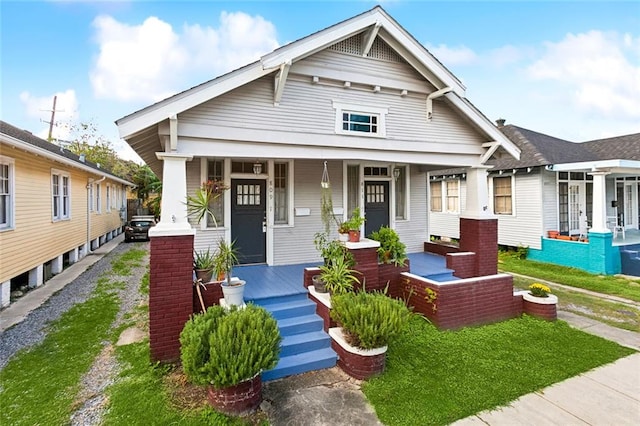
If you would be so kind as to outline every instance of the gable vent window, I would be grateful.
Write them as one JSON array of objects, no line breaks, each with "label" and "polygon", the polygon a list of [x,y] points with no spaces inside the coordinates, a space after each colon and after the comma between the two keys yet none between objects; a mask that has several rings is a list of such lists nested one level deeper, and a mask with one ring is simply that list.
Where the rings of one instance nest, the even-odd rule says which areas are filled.
[{"label": "gable vent window", "polygon": [[337,102],[333,102],[333,106],[336,111],[336,115],[335,132],[338,134],[364,136],[382,137],[386,137],[386,115],[388,112],[388,108],[376,108],[360,105],[345,104]]}]

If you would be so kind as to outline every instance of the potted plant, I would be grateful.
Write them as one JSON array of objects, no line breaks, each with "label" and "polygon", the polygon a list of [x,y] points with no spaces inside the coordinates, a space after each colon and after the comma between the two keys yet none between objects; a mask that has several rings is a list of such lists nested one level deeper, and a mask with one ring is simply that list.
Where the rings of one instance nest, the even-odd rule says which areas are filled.
[{"label": "potted plant", "polygon": [[339,241],[341,242],[345,242],[349,241],[349,230],[346,224],[346,222],[340,222],[338,227]]},{"label": "potted plant", "polygon": [[206,251],[194,251],[194,268],[197,279],[204,283],[210,282],[214,271],[215,265],[215,257],[213,253],[212,254],[208,248]]},{"label": "potted plant", "polygon": [[352,212],[349,219],[343,223],[344,227],[348,230],[350,242],[360,242],[360,234],[362,225],[364,224],[366,219],[361,215],[360,207],[356,207]]},{"label": "potted plant", "polygon": [[264,308],[249,304],[246,308],[226,310],[219,306],[210,307],[204,314],[196,314],[185,325],[180,335],[182,365],[187,378],[195,384],[208,386],[208,401],[216,410],[236,415],[255,410],[262,400],[262,391],[261,372],[275,367],[279,358],[281,337],[276,321]]},{"label": "potted plant", "polygon": [[361,283],[355,275],[358,271],[351,269],[352,263],[347,256],[342,255],[334,257],[328,264],[320,266],[321,273],[319,278],[324,284],[326,290],[332,294],[343,294],[352,291],[355,283]]},{"label": "potted plant", "polygon": [[406,247],[400,240],[399,236],[396,231],[383,225],[379,230],[372,233],[370,237],[373,240],[380,242],[380,246],[377,251],[378,253],[379,262],[385,264],[392,264],[396,266],[404,266],[407,260]]},{"label": "potted plant", "polygon": [[225,301],[228,306],[235,305],[239,306],[243,305],[244,301],[243,295],[246,282],[238,279],[234,279],[233,274],[233,267],[238,264],[237,249],[235,246],[235,241],[228,243],[222,237],[218,242],[217,252],[214,259],[214,263],[216,270],[219,275],[224,276],[224,280],[221,285]]},{"label": "potted plant", "polygon": [[218,226],[215,216],[211,208],[211,203],[223,194],[229,188],[223,181],[213,180],[209,180],[202,183],[193,196],[187,196],[186,206],[188,215],[194,217],[197,222],[201,222],[203,218],[210,217],[216,227]]},{"label": "potted plant", "polygon": [[[325,232],[317,232],[314,237],[314,245],[324,260],[324,266],[331,266],[335,260],[340,258],[345,260],[350,268],[355,262],[353,256],[343,244],[337,240],[330,240]],[[312,280],[315,290],[320,293],[325,293],[329,291],[324,280],[322,278],[322,274],[312,276]]]},{"label": "potted plant", "polygon": [[403,330],[409,319],[410,311],[401,301],[387,297],[383,292],[363,292],[333,295],[331,301],[332,306],[331,317],[338,323],[339,327],[329,329],[329,333],[333,340],[332,346],[339,356],[339,365],[348,374],[359,379],[365,379],[384,370],[384,363],[387,347],[391,339]]}]

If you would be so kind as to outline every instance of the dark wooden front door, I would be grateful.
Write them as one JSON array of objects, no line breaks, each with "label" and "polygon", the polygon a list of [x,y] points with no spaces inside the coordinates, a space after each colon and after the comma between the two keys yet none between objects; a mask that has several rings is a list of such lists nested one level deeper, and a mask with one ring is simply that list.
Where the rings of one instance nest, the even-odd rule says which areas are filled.
[{"label": "dark wooden front door", "polygon": [[389,182],[385,181],[365,181],[365,213],[366,217],[365,228],[365,236],[369,236],[373,232],[379,230],[381,226],[389,226]]},{"label": "dark wooden front door", "polygon": [[266,257],[266,185],[264,180],[234,179],[231,183],[232,188],[231,227],[231,236],[238,250],[240,263],[265,263]]}]

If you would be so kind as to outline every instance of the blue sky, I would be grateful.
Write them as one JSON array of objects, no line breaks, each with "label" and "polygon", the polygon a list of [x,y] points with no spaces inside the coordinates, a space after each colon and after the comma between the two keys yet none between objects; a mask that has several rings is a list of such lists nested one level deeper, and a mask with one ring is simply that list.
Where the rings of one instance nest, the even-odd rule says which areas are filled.
[{"label": "blue sky", "polygon": [[[467,96],[489,119],[505,118],[509,123],[573,141],[581,141],[640,132],[640,2],[462,1],[301,1],[282,2],[272,1],[234,2],[212,1],[0,1],[1,119],[46,138],[53,96],[58,95],[56,123],[94,121],[100,133],[112,141],[124,158],[135,158],[119,138],[113,121],[152,103],[255,60],[275,48],[363,12],[379,4],[467,85]],[[62,124],[53,131],[60,138],[68,137]]]}]

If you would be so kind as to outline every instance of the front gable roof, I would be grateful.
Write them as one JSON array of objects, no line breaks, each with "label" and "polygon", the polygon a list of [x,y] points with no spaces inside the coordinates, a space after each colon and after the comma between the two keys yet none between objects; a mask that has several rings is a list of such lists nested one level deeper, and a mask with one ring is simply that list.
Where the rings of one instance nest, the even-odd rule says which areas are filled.
[{"label": "front gable roof", "polygon": [[[192,108],[241,86],[273,73],[280,77],[280,86],[276,80],[274,98],[276,106],[289,69],[293,63],[358,34],[363,33],[361,53],[365,57],[377,36],[394,50],[438,91],[442,91],[444,98],[476,129],[493,141],[486,146],[488,154],[482,159],[483,162],[500,147],[513,157],[519,157],[519,150],[512,142],[496,129],[494,125],[464,98],[465,86],[423,46],[404,29],[378,5],[368,11],[281,47],[262,57],[258,61],[199,85],[124,117],[116,121],[121,137],[129,141],[133,148],[139,153],[143,150],[146,155],[141,157],[153,160],[150,152],[162,150],[161,144],[149,142],[149,136],[155,140],[153,126]],[[131,142],[136,136],[138,140]]]}]

